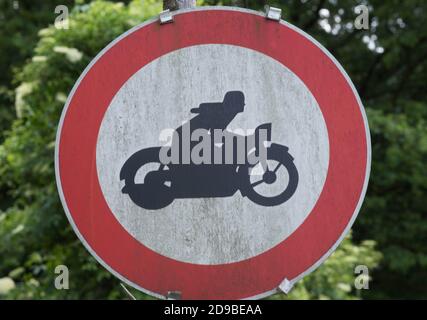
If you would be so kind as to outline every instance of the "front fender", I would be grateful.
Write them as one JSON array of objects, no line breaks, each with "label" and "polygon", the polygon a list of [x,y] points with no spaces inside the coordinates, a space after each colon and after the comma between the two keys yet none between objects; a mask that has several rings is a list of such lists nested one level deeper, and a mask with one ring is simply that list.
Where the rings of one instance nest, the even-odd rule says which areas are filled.
[{"label": "front fender", "polygon": [[293,156],[289,153],[289,147],[276,143],[272,143],[269,148],[273,148],[276,149],[282,153],[283,153],[283,156],[286,157],[292,161],[294,160]]}]

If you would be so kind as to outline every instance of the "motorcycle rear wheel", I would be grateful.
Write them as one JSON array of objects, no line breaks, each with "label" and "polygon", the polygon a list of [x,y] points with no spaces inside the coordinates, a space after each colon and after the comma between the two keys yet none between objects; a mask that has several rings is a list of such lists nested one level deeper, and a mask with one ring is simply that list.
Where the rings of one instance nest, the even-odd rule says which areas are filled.
[{"label": "motorcycle rear wheel", "polygon": [[[143,149],[133,154],[124,164],[120,172],[120,179],[125,181],[125,185],[122,190],[123,193],[128,194],[131,199],[136,205],[145,209],[154,210],[164,208],[173,202],[174,198],[172,193],[170,187],[166,186],[159,175],[159,179],[154,178],[157,171],[152,171],[146,174],[144,179],[144,183],[135,183],[135,178],[138,172],[143,166],[154,163],[159,165],[159,170],[163,167],[160,161],[159,156],[160,147],[155,147],[151,148]],[[152,177],[149,179],[146,177]]]}]

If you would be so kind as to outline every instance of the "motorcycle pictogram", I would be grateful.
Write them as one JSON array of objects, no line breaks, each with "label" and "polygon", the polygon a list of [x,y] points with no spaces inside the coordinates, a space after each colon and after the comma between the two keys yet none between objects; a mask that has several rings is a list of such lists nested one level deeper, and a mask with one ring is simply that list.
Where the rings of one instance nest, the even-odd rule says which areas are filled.
[{"label": "motorcycle pictogram", "polygon": [[[120,171],[120,180],[124,180],[125,184],[121,192],[127,194],[134,203],[142,208],[154,210],[163,208],[171,204],[175,199],[196,198],[231,197],[239,190],[241,195],[262,206],[274,206],[282,204],[290,199],[297,189],[299,177],[294,161],[286,146],[271,142],[271,122],[257,126],[252,137],[239,135],[245,139],[255,138],[255,150],[245,150],[243,163],[238,161],[235,155],[231,163],[223,163],[195,164],[192,160],[187,164],[163,164],[160,158],[161,147],[154,147],[146,148],[136,152],[127,159]],[[211,131],[220,129],[224,131],[237,114],[244,111],[245,99],[243,92],[237,91],[230,91],[225,94],[223,102],[217,103],[203,103],[197,108],[190,109],[196,115],[189,120],[190,130],[203,129]],[[285,174],[280,176],[288,179],[280,193],[270,194],[258,191],[259,185],[272,186],[278,181],[279,173],[284,170]],[[261,160],[257,163],[250,163],[249,158],[253,152],[259,154],[259,146],[265,144],[269,145],[266,150],[266,159]],[[146,173],[142,183],[137,183],[135,177],[142,168],[155,165],[155,169]],[[218,146],[212,141],[213,149],[220,148],[221,155],[225,153],[225,144]],[[263,129],[266,133],[266,141],[259,141],[259,133]],[[183,125],[175,130],[180,138],[183,134]],[[235,154],[237,149],[234,145],[233,150]],[[180,142],[173,140],[172,144]],[[253,180],[257,176],[261,178]],[[195,146],[192,141],[191,147]]]}]

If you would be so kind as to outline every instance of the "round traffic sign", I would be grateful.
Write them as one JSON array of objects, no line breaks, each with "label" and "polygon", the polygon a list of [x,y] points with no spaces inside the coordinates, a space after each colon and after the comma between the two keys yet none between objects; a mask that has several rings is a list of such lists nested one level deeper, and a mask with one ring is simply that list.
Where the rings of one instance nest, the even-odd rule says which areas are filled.
[{"label": "round traffic sign", "polygon": [[55,162],[58,190],[69,220],[83,244],[100,263],[123,281],[140,290],[161,298],[178,291],[183,299],[215,299],[260,298],[273,293],[285,279],[293,283],[319,266],[340,243],[356,218],[366,191],[370,165],[370,145],[368,125],[361,101],[347,74],[333,57],[311,37],[288,23],[268,20],[258,12],[214,6],[177,12],[172,23],[161,25],[154,19],[130,30],[112,42],[90,63],[73,88],[63,111],[58,131]]}]

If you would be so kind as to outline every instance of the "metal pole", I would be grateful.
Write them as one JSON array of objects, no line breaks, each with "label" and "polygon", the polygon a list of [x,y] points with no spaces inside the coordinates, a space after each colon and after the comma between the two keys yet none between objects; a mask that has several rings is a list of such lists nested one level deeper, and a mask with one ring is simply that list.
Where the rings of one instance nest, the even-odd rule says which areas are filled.
[{"label": "metal pole", "polygon": [[171,11],[180,10],[178,9],[192,8],[196,7],[196,0],[163,0],[163,10],[167,10],[168,9]]}]

